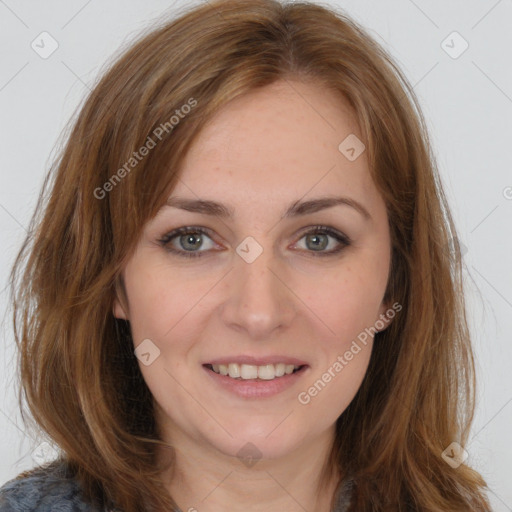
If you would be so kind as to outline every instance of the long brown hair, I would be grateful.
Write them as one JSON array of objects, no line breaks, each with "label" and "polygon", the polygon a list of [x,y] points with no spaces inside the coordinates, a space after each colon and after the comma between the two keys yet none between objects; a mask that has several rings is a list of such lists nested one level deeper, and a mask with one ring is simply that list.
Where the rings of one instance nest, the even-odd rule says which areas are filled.
[{"label": "long brown hair", "polygon": [[[14,326],[20,356],[21,408],[24,398],[36,423],[61,448],[61,456],[78,477],[88,498],[115,505],[128,512],[177,506],[161,482],[156,453],[162,443],[155,423],[152,396],[139,371],[128,324],[112,315],[115,293],[123,294],[120,272],[135,247],[144,224],[155,215],[179,179],[180,164],[202,127],[221,107],[234,98],[280,79],[310,80],[344,97],[355,110],[364,137],[372,176],[387,205],[392,241],[392,266],[386,297],[404,306],[387,330],[377,334],[367,374],[355,398],[337,421],[335,443],[324,475],[337,467],[349,472],[355,481],[351,511],[408,510],[428,511],[453,510],[489,511],[483,478],[465,463],[454,469],[440,455],[453,441],[465,446],[474,412],[474,365],[461,282],[461,256],[454,226],[438,174],[425,125],[414,91],[389,55],[364,30],[343,13],[305,2],[284,4],[274,0],[221,0],[194,7],[150,30],[113,62],[84,102],[44,185],[26,240],[11,274]],[[155,143],[143,158],[135,158],[133,152],[150,145]]]}]

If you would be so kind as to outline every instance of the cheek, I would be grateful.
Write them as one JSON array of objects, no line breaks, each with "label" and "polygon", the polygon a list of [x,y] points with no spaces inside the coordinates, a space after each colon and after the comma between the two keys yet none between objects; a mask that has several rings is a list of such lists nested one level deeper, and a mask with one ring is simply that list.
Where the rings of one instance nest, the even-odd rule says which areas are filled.
[{"label": "cheek", "polygon": [[318,414],[310,411],[321,411],[322,421],[328,424],[334,423],[341,414],[345,411],[356,395],[366,374],[372,350],[372,340],[365,344],[358,342],[350,343],[342,350],[338,350],[331,353],[326,364],[311,375],[297,396],[298,404],[304,414]]},{"label": "cheek", "polygon": [[360,261],[346,264],[335,271],[327,273],[319,279],[314,279],[303,282],[306,301],[311,310],[315,313],[326,328],[322,329],[328,334],[327,338],[332,338],[334,343],[350,344],[350,341],[366,328],[373,326],[378,317],[386,283],[386,276],[379,273],[380,269],[372,268],[371,262]]},{"label": "cheek", "polygon": [[130,292],[130,322],[135,341],[140,338],[152,338],[162,343],[178,331],[182,332],[183,328],[188,324],[187,317],[191,311],[198,307],[198,302],[208,291],[212,287],[213,279],[204,276],[200,279],[191,279],[189,275],[185,280],[184,274],[177,269],[159,265],[153,267],[147,271],[138,271],[134,269],[131,280],[126,279]]},{"label": "cheek", "polygon": [[301,405],[316,404],[333,422],[342,413],[354,398],[366,374],[372,351],[375,327],[387,281],[387,260],[383,257],[380,262],[369,250],[366,256],[360,253],[355,258],[347,258],[344,264],[317,283],[326,285],[315,287],[315,293],[308,293],[309,306],[317,313],[323,324],[329,327],[330,334],[322,339],[322,348],[326,356],[309,381],[308,386],[298,398]]},{"label": "cheek", "polygon": [[371,354],[373,342],[369,341],[366,345],[356,341],[356,343],[349,346],[342,356],[337,359],[338,365],[334,364],[330,373],[337,375],[332,379],[333,395],[333,400],[337,405],[339,410],[344,411],[353,399],[359,389],[367,370]]}]

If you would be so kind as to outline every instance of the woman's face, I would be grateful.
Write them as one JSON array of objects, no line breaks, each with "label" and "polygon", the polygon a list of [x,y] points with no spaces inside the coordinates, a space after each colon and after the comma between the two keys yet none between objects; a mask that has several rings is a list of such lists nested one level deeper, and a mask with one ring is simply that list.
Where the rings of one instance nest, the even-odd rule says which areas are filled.
[{"label": "woman's face", "polygon": [[[383,303],[390,262],[390,240],[385,205],[371,179],[364,150],[358,144],[361,134],[349,108],[340,99],[318,85],[281,81],[232,101],[206,126],[188,154],[179,181],[168,202],[145,227],[138,246],[123,272],[128,304],[116,301],[114,315],[129,320],[140,368],[157,404],[157,419],[168,441],[181,437],[229,456],[276,458],[333,436],[335,422],[356,394],[366,372],[372,348],[374,329],[383,330],[383,315],[391,305]],[[336,204],[325,201],[343,197]],[[286,373],[299,365],[299,372]]]}]

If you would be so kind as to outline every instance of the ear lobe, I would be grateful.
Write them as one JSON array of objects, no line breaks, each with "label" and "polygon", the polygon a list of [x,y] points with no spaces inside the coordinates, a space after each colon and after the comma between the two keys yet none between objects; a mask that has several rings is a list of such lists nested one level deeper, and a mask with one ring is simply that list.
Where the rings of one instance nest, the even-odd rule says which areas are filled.
[{"label": "ear lobe", "polygon": [[[375,326],[379,332],[385,331],[391,323],[395,315],[394,309],[388,304],[383,303],[379,311],[379,316],[375,323]],[[390,310],[392,314],[390,316]]]},{"label": "ear lobe", "polygon": [[115,298],[113,308],[113,314],[115,318],[121,319],[128,320],[128,316],[125,311],[122,305],[118,299],[119,298]]}]

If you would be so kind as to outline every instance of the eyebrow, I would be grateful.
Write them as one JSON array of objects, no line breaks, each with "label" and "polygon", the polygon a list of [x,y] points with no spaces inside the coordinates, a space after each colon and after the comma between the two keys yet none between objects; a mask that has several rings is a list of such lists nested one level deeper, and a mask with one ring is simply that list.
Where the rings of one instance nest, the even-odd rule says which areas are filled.
[{"label": "eyebrow", "polygon": [[[360,203],[353,199],[346,197],[322,197],[306,201],[296,201],[290,205],[281,218],[289,218],[301,216],[317,212],[329,208],[340,205],[349,206],[358,212],[367,220],[371,219],[371,216],[366,208]],[[216,201],[200,199],[188,199],[176,197],[170,197],[164,205],[185,210],[191,212],[214,216],[220,218],[227,218],[232,219],[234,216],[234,210]]]}]

